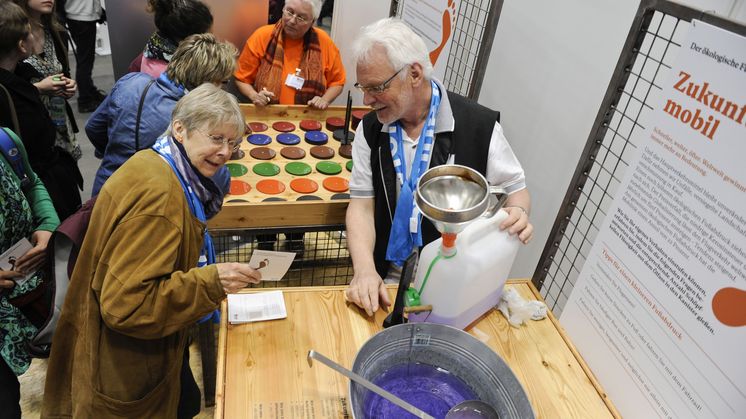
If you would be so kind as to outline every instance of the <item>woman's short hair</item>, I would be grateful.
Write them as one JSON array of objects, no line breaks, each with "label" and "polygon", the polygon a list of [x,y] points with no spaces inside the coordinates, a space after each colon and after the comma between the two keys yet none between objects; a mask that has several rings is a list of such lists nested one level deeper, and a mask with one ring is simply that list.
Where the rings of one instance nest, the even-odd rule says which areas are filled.
[{"label": "woman's short hair", "polygon": [[18,42],[26,38],[29,34],[30,29],[29,20],[24,10],[18,5],[9,1],[0,1],[0,56],[5,56],[16,49],[18,46]]},{"label": "woman's short hair", "polygon": [[205,83],[193,89],[177,102],[172,113],[171,123],[166,131],[166,135],[172,135],[173,121],[179,120],[184,125],[188,132],[200,128],[230,127],[235,129],[235,138],[243,137],[245,130],[245,121],[237,100],[233,95],[210,83]]},{"label": "woman's short hair", "polygon": [[189,35],[208,32],[213,24],[213,17],[208,6],[198,0],[148,0],[148,8],[154,15],[154,23],[159,33],[164,37],[178,43]]},{"label": "woman's short hair", "polygon": [[324,0],[300,0],[310,5],[312,12],[313,18],[314,20],[318,18],[322,7],[324,3]]},{"label": "woman's short hair", "polygon": [[[383,47],[386,52],[389,62],[394,69],[398,70],[409,64],[419,63],[422,67],[424,78],[428,80],[431,78],[433,69],[428,50],[423,40],[407,25],[401,20],[394,18],[385,18],[364,27],[353,44],[353,62],[357,64],[367,62],[375,46]],[[400,77],[405,78],[408,72],[401,72]]]},{"label": "woman's short hair", "polygon": [[179,44],[167,66],[166,73],[170,80],[187,88],[191,89],[204,83],[220,83],[228,80],[236,69],[236,58],[238,51],[232,44],[226,41],[218,41],[213,34],[191,34]]}]

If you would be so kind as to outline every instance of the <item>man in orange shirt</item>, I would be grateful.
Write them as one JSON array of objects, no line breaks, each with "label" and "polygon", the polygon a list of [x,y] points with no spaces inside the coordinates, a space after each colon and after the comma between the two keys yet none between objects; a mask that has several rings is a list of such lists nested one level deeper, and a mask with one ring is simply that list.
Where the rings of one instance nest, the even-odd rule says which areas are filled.
[{"label": "man in orange shirt", "polygon": [[322,30],[312,27],[320,12],[324,0],[287,0],[283,12],[282,19],[274,25],[266,25],[256,30],[247,41],[239,58],[238,69],[235,74],[236,83],[240,92],[258,106],[265,106],[272,103],[289,104],[306,104],[318,109],[326,109],[329,105],[342,91],[345,81],[345,72],[338,49],[329,36]]}]

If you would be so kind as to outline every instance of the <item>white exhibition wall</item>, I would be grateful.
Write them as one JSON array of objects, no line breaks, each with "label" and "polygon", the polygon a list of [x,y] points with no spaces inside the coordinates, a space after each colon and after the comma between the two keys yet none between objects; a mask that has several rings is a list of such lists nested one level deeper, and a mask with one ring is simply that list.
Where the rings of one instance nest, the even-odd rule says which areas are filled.
[{"label": "white exhibition wall", "polygon": [[[505,134],[526,172],[528,187],[532,197],[532,222],[535,228],[534,240],[520,251],[510,277],[515,278],[530,277],[534,271],[591,128],[639,4],[639,0],[567,0],[560,2],[545,0],[522,1],[506,0],[503,6],[479,100],[484,105],[500,111]],[[746,0],[689,0],[683,3],[746,23]]]}]

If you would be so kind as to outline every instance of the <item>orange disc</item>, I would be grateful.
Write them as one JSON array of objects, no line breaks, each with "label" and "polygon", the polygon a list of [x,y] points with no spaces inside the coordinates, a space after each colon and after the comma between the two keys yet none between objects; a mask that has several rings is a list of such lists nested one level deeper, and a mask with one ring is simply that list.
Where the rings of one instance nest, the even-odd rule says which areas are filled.
[{"label": "orange disc", "polygon": [[295,191],[299,193],[306,194],[312,193],[318,191],[318,184],[314,181],[310,179],[306,178],[298,178],[290,181],[290,187]]},{"label": "orange disc", "polygon": [[251,189],[251,186],[247,183],[243,181],[239,180],[231,180],[230,185],[230,195],[240,195],[248,193]]},{"label": "orange disc", "polygon": [[272,179],[265,179],[257,182],[256,187],[259,192],[266,194],[273,195],[278,194],[284,192],[286,186],[282,182]]},{"label": "orange disc", "polygon": [[323,184],[324,188],[332,192],[346,192],[349,188],[349,181],[343,178],[335,176],[331,176],[324,179]]}]

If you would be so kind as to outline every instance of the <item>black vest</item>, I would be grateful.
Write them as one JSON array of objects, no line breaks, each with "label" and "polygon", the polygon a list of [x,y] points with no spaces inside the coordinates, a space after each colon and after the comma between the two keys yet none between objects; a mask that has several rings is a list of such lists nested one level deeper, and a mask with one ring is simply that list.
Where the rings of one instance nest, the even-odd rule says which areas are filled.
[{"label": "black vest", "polygon": [[[499,120],[499,112],[493,111],[473,101],[451,92],[447,92],[455,122],[454,131],[436,134],[431,160],[430,167],[442,165],[446,163],[450,155],[455,155],[455,164],[468,166],[485,175],[490,142],[495,122]],[[388,242],[397,201],[396,175],[390,149],[388,132],[381,132],[382,125],[378,120],[374,112],[369,112],[362,121],[365,138],[371,151],[370,155],[374,193],[374,208],[376,237],[373,256],[377,272],[384,279],[389,269],[389,262],[385,258]],[[423,217],[422,224],[423,246],[437,239],[440,235],[431,222]]]}]

